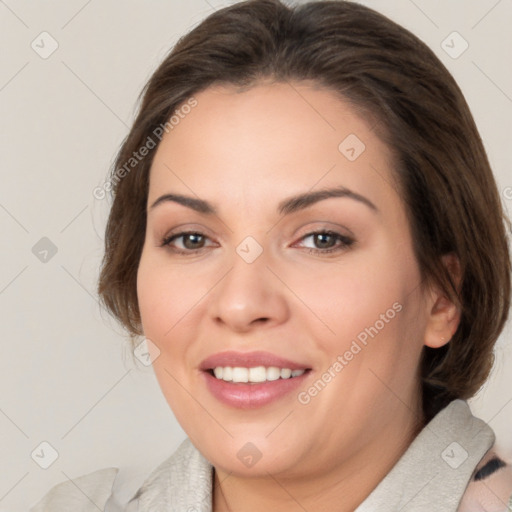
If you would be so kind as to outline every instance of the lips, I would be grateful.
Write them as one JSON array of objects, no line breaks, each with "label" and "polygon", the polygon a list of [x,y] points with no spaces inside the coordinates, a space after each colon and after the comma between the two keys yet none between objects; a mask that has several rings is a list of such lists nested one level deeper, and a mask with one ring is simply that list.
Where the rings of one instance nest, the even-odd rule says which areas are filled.
[{"label": "lips", "polygon": [[[304,382],[311,370],[306,364],[284,358],[268,352],[255,352],[245,353],[229,351],[213,355],[204,360],[200,366],[206,387],[217,400],[228,406],[243,409],[250,409],[259,408],[289,396]],[[234,370],[233,375],[237,373],[251,374],[254,369],[260,370],[264,368],[271,369],[271,373],[276,373],[275,377],[257,382],[249,382],[245,379],[227,378],[225,374],[226,369]]]}]

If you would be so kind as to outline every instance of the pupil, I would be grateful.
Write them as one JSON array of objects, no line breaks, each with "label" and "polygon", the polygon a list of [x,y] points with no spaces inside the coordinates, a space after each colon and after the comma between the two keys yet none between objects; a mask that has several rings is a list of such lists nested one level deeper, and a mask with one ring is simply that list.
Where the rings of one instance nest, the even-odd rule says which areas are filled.
[{"label": "pupil", "polygon": [[185,236],[184,242],[184,246],[189,249],[194,249],[202,247],[204,245],[204,241],[202,235],[198,234],[189,234]]},{"label": "pupil", "polygon": [[315,245],[319,248],[328,248],[332,247],[333,238],[331,234],[322,233],[320,234],[315,235]]}]

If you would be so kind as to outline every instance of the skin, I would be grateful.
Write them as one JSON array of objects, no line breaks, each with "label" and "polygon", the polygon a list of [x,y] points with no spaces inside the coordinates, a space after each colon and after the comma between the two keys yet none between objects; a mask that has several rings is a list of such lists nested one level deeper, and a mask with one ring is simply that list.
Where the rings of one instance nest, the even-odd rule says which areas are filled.
[{"label": "skin", "polygon": [[[230,87],[213,86],[195,96],[199,104],[162,139],[151,167],[146,238],[138,272],[138,295],[144,333],[162,352],[152,364],[161,389],[175,416],[194,444],[215,466],[214,511],[352,511],[369,495],[407,448],[423,425],[418,369],[422,346],[438,347],[448,342],[458,325],[459,311],[440,291],[421,282],[404,204],[393,184],[393,156],[355,109],[328,90],[304,82],[292,84],[261,83],[241,93]],[[206,357],[225,350],[245,351],[262,350],[303,363],[312,368],[299,391],[308,390],[366,328],[372,326],[397,302],[402,308],[307,405],[299,402],[296,391],[255,411],[235,408],[219,402],[205,386],[199,366]],[[293,195],[343,186],[373,202],[378,211],[350,197],[331,197],[284,216],[278,210],[279,203]],[[204,214],[170,200],[150,208],[161,195],[170,193],[199,198],[215,205],[216,214]],[[367,147],[355,161],[349,161],[338,149],[339,143],[354,133]],[[264,252],[250,265],[235,250],[248,235],[255,239]],[[262,457],[253,467],[245,467],[236,454],[248,442],[254,443]],[[309,234],[326,229],[353,238],[354,244],[344,247],[336,236],[320,239]],[[188,230],[201,233],[207,238],[176,238],[170,246],[162,246],[163,238]]]}]

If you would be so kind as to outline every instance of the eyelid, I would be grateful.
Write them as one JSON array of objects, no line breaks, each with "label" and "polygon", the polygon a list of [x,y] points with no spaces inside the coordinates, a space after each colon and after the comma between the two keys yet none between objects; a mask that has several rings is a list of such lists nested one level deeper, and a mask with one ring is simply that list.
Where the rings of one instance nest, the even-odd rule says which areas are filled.
[{"label": "eyelid", "polygon": [[327,221],[310,221],[303,224],[295,230],[290,237],[296,240],[312,234],[324,232],[329,232],[336,233],[347,238],[355,239],[357,237],[352,230],[343,224]]},{"label": "eyelid", "polygon": [[213,238],[212,230],[208,228],[204,225],[199,223],[191,222],[186,222],[175,225],[171,228],[164,229],[165,224],[161,228],[157,227],[154,231],[154,235],[157,240],[161,240],[169,237],[175,234],[192,233],[196,233],[201,234],[210,238]]}]

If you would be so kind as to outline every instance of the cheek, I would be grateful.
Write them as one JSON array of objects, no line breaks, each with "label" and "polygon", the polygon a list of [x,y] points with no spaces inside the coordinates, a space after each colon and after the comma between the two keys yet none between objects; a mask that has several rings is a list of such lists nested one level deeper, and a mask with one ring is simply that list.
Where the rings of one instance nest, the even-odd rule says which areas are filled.
[{"label": "cheek", "polygon": [[187,401],[187,396],[182,397],[183,389],[180,384],[185,384],[191,376],[186,373],[198,362],[198,345],[197,340],[201,338],[200,333],[202,326],[200,319],[205,317],[209,294],[218,279],[219,272],[204,265],[203,269],[193,269],[187,265],[170,265],[165,254],[151,251],[142,254],[137,277],[137,292],[144,336],[153,342],[158,348],[160,353],[153,363],[154,372],[167,399],[172,408],[182,400]]},{"label": "cheek", "polygon": [[137,294],[144,336],[157,346],[160,353],[152,363],[152,367],[165,399],[181,424],[184,419],[180,417],[180,412],[187,416],[190,404],[190,398],[184,390],[186,383],[187,356],[190,336],[193,336],[194,326],[190,321],[189,314],[200,298],[200,291],[192,276],[187,279],[186,287],[179,273],[161,261],[159,255],[143,253],[137,274]]},{"label": "cheek", "polygon": [[398,316],[395,311],[402,306],[417,283],[418,278],[415,268],[404,261],[398,261],[395,254],[380,254],[378,258],[369,253],[363,256],[356,255],[348,261],[330,267],[320,272],[310,272],[294,276],[294,288],[311,311],[315,313],[318,317],[331,332],[333,338],[352,338],[365,329],[374,325],[384,315],[386,320],[390,319],[394,321]]},{"label": "cheek", "polygon": [[142,323],[145,336],[151,339],[153,338],[157,344],[164,344],[160,349],[165,350],[166,340],[170,340],[177,327],[200,301],[201,297],[204,293],[205,282],[203,276],[193,274],[179,267],[172,267],[165,263],[165,256],[143,253],[138,270],[137,281],[137,294]]},{"label": "cheek", "polygon": [[164,337],[166,332],[172,327],[173,323],[172,314],[169,305],[174,301],[172,295],[173,287],[155,267],[145,263],[143,259],[139,268],[137,279],[137,291],[139,307],[144,334],[147,338],[154,339],[161,349],[159,341]]},{"label": "cheek", "polygon": [[304,313],[309,329],[325,357],[324,363],[328,368],[342,355],[345,378],[352,382],[361,381],[361,375],[368,375],[371,382],[376,381],[370,369],[388,382],[405,382],[415,373],[422,344],[422,331],[424,327],[421,315],[419,288],[420,281],[419,272],[414,258],[404,251],[401,255],[391,247],[377,252],[354,254],[354,258],[324,272],[298,277],[295,286],[298,296],[302,297],[310,310]]}]

